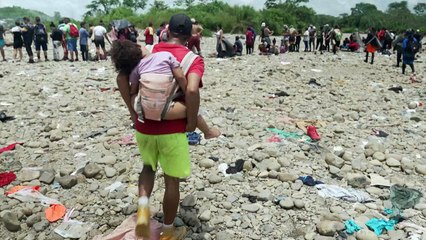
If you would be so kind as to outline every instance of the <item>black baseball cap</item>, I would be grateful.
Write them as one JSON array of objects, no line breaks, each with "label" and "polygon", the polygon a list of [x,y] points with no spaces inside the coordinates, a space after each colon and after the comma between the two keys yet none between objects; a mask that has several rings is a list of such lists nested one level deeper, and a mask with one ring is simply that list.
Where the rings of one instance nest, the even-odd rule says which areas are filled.
[{"label": "black baseball cap", "polygon": [[172,16],[169,22],[169,28],[170,32],[171,32],[186,36],[190,36],[192,32],[192,24],[191,20],[187,15],[183,14],[177,14],[173,16]]}]

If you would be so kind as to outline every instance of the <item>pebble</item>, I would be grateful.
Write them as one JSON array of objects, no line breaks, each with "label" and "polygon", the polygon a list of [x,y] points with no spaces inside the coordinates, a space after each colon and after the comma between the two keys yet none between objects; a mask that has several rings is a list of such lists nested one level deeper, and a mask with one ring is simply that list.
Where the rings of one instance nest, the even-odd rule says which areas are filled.
[{"label": "pebble", "polygon": [[376,240],[380,239],[375,235],[375,233],[371,231],[366,229],[363,229],[359,231],[356,234],[356,239],[359,240]]},{"label": "pebble", "polygon": [[204,159],[199,162],[199,166],[207,169],[211,168],[215,166],[215,162],[213,160],[209,159]]},{"label": "pebble", "polygon": [[43,183],[50,184],[54,181],[55,177],[55,174],[49,171],[44,171],[41,175],[39,179],[39,181]]},{"label": "pebble", "polygon": [[390,167],[400,167],[401,165],[400,161],[397,160],[393,158],[388,158],[386,161],[386,165],[388,165]]},{"label": "pebble", "polygon": [[298,176],[294,174],[288,173],[279,173],[277,177],[280,181],[285,182],[293,182],[298,179]]},{"label": "pebble", "polygon": [[23,182],[27,182],[31,181],[40,177],[40,171],[32,170],[21,170],[21,171],[18,175],[18,179]]},{"label": "pebble", "polygon": [[294,199],[289,198],[285,198],[285,199],[280,201],[279,204],[282,208],[287,209],[291,209],[293,208],[295,204],[293,200]]},{"label": "pebble", "polygon": [[419,164],[415,166],[415,169],[418,174],[426,175],[426,165]]},{"label": "pebble", "polygon": [[241,207],[241,209],[246,211],[249,212],[255,213],[255,212],[259,211],[260,207],[260,205],[258,204],[243,204]]},{"label": "pebble", "polygon": [[205,210],[207,211],[202,212],[199,218],[200,218],[201,221],[209,221],[211,218],[211,211],[209,210]]},{"label": "pebble", "polygon": [[181,205],[184,207],[193,207],[195,206],[197,202],[197,198],[194,195],[190,194],[191,195],[187,195],[182,201]]},{"label": "pebble", "polygon": [[110,178],[115,176],[117,174],[117,170],[114,168],[106,166],[104,169],[106,177]]},{"label": "pebble", "polygon": [[220,175],[215,174],[211,174],[208,178],[209,183],[214,184],[216,184],[222,182],[222,177],[218,176]]},{"label": "pebble", "polygon": [[345,227],[343,223],[339,222],[326,220],[323,220],[319,222],[316,227],[319,234],[325,236],[334,236],[337,232],[342,230],[346,228]]},{"label": "pebble", "polygon": [[348,174],[347,174],[346,178],[348,185],[358,188],[363,188],[369,185],[370,185],[370,180],[365,176],[361,173],[350,173]]}]

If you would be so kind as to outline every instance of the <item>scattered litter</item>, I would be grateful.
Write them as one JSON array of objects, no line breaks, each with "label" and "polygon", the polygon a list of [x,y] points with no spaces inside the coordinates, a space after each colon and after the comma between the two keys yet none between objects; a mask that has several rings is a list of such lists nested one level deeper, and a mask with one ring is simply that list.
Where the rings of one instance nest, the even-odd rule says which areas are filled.
[{"label": "scattered litter", "polygon": [[281,61],[281,64],[284,65],[290,65],[291,63],[292,62],[287,62]]},{"label": "scattered litter", "polygon": [[400,86],[394,86],[396,87],[392,87],[388,89],[388,90],[392,91],[396,93],[400,93],[403,92],[403,88]]},{"label": "scattered litter", "polygon": [[11,151],[15,149],[16,145],[21,145],[24,143],[18,142],[12,144],[5,146],[7,147],[0,148],[0,154],[4,152]]},{"label": "scattered litter", "polygon": [[392,215],[393,214],[393,210],[391,209],[386,208],[383,210],[384,214],[388,215]]},{"label": "scattered litter", "polygon": [[65,214],[67,210],[64,205],[58,204],[52,204],[50,207],[45,210],[45,214],[46,218],[49,222],[54,222],[62,218]]},{"label": "scattered litter", "polygon": [[394,230],[394,227],[396,223],[397,225],[397,220],[393,219],[390,219],[389,221],[382,219],[373,218],[368,221],[365,224],[368,228],[374,231],[377,236],[381,235],[384,230],[391,231],[389,230]]},{"label": "scattered litter", "polygon": [[308,186],[314,186],[320,184],[324,184],[323,182],[316,180],[311,176],[300,176],[302,177],[297,178],[303,182],[303,184],[304,184]]},{"label": "scattered litter", "polygon": [[[93,240],[129,240],[138,239],[135,234],[136,218],[136,214],[133,214],[121,223],[114,231],[107,235],[98,235],[93,238]],[[143,239],[150,240],[158,240],[160,237],[160,233],[162,228],[162,224],[157,221],[153,219],[151,219],[150,224],[150,238],[145,238]]]},{"label": "scattered litter", "polygon": [[363,203],[372,202],[374,201],[370,196],[369,194],[358,190],[352,189],[346,189],[335,185],[319,184],[315,186],[318,190],[318,194],[322,197],[327,198],[334,198],[343,200],[351,202],[358,202]]},{"label": "scattered litter", "polygon": [[308,83],[308,85],[319,87],[323,86],[322,85],[318,83],[316,79],[312,78],[311,78]]},{"label": "scattered litter", "polygon": [[381,130],[380,130],[373,128],[372,131],[372,135],[379,137],[381,137],[385,138],[389,136],[389,134]]},{"label": "scattered litter", "polygon": [[225,171],[229,168],[228,164],[224,163],[220,163],[222,164],[219,164],[218,169],[219,172],[223,173],[225,177],[232,175],[230,174],[229,174]]},{"label": "scattered litter", "polygon": [[218,157],[210,156],[209,159],[213,160],[215,162],[219,161],[219,158]]},{"label": "scattered litter", "polygon": [[282,142],[282,139],[278,136],[274,136],[270,137],[267,141],[273,143]]},{"label": "scattered litter", "polygon": [[45,196],[37,190],[34,189],[30,187],[28,189],[28,187],[17,191],[13,193],[7,194],[9,197],[14,198],[21,201],[22,202],[39,202],[43,205],[45,206],[49,206],[53,204],[60,204],[60,202],[54,199]]},{"label": "scattered litter", "polygon": [[123,185],[123,183],[119,181],[117,181],[113,183],[109,186],[105,188],[106,191],[107,189],[110,193],[114,191]]},{"label": "scattered litter", "polygon": [[323,70],[317,69],[311,69],[312,72],[320,73],[324,71]]},{"label": "scattered litter", "polygon": [[423,195],[420,191],[402,186],[398,185],[393,185],[390,189],[390,199],[392,203],[393,209],[396,215],[399,215],[402,211],[406,209],[413,208],[420,200],[420,199]]},{"label": "scattered litter", "polygon": [[370,174],[369,177],[370,175],[371,186],[377,186],[390,187],[391,185],[390,180],[388,180],[381,176],[377,174]]},{"label": "scattered litter", "polygon": [[226,169],[226,173],[229,174],[234,174],[242,171],[244,166],[244,162],[246,162],[242,159],[240,159],[235,162],[235,166],[228,167],[228,169]]},{"label": "scattered litter", "polygon": [[307,129],[307,135],[314,141],[319,141],[320,139],[320,137],[315,126],[308,126]]},{"label": "scattered litter", "polygon": [[256,203],[257,201],[257,196],[252,195],[248,194],[243,194],[242,197],[248,198],[248,200],[252,203]]},{"label": "scattered litter", "polygon": [[123,136],[120,140],[114,141],[112,142],[115,143],[116,143],[120,145],[126,145],[124,146],[130,145],[134,145],[137,143],[134,140],[134,135],[132,134],[127,135]]},{"label": "scattered litter", "polygon": [[0,106],[12,106],[13,104],[12,103],[4,102],[0,102]]},{"label": "scattered litter", "polygon": [[16,175],[11,170],[10,172],[6,172],[0,173],[0,187],[1,187],[5,186],[9,184],[15,180],[16,180]]},{"label": "scattered litter", "polygon": [[1,122],[5,122],[10,121],[15,119],[15,117],[13,116],[7,116],[5,112],[1,111],[0,112],[0,120]]},{"label": "scattered litter", "polygon": [[62,222],[56,229],[55,227],[54,232],[58,234],[64,238],[74,238],[78,239],[84,237],[87,232],[91,230],[94,224],[92,223],[86,223],[74,220],[68,220],[70,221]]},{"label": "scattered litter", "polygon": [[307,136],[302,134],[300,134],[293,132],[288,132],[274,128],[268,128],[267,130],[278,135],[281,138],[288,138],[295,139],[299,141],[308,141],[312,140]]},{"label": "scattered litter", "polygon": [[195,132],[189,132],[187,133],[188,143],[191,145],[196,145],[200,143],[201,139],[201,135]]},{"label": "scattered litter", "polygon": [[285,200],[286,196],[282,195],[280,195],[274,198],[274,203],[278,205],[280,201]]},{"label": "scattered litter", "polygon": [[352,219],[345,221],[344,225],[345,223],[346,232],[350,235],[354,234],[354,233],[359,231],[363,228],[359,226],[354,220],[353,221]]}]

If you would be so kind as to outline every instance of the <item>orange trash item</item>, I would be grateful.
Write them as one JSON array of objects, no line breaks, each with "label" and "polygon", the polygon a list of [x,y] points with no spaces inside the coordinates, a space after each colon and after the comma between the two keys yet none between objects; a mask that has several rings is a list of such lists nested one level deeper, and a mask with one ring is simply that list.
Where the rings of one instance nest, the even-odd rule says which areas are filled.
[{"label": "orange trash item", "polygon": [[67,210],[66,207],[60,204],[52,204],[50,207],[45,210],[45,214],[46,218],[49,222],[54,222],[62,218],[65,214]]}]

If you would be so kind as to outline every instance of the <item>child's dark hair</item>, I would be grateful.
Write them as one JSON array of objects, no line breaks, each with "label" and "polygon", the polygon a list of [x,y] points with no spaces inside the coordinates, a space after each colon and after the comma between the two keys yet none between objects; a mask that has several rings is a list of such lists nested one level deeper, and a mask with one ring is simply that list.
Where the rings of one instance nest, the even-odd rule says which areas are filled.
[{"label": "child's dark hair", "polygon": [[143,57],[141,49],[139,45],[128,40],[118,40],[113,42],[112,47],[110,52],[112,61],[116,70],[121,73],[129,75],[132,71],[138,64]]}]

